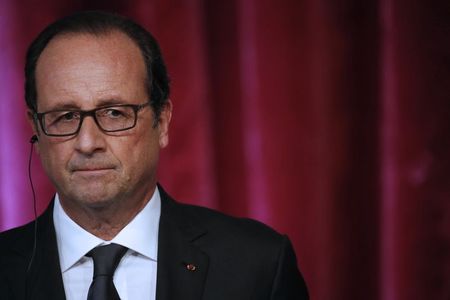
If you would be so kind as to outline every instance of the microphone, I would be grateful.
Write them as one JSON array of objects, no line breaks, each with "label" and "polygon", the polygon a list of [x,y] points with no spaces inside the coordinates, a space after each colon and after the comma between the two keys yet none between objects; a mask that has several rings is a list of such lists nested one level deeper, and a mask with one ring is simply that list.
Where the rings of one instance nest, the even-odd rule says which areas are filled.
[{"label": "microphone", "polygon": [[37,135],[33,135],[30,139],[29,143],[30,142],[32,144],[36,143],[38,140],[38,139]]}]

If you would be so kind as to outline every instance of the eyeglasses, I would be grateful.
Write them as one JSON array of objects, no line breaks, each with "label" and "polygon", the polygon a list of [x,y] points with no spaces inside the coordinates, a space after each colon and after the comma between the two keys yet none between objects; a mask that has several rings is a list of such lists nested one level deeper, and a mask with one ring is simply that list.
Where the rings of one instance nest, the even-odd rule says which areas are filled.
[{"label": "eyeglasses", "polygon": [[82,110],[57,110],[40,113],[34,112],[34,119],[38,120],[44,133],[49,136],[69,136],[78,134],[85,117],[92,116],[95,122],[100,129],[105,132],[117,132],[131,129],[136,126],[138,112],[150,103],[148,102],[143,104],[135,105],[130,104],[106,106],[91,110],[86,111]]}]

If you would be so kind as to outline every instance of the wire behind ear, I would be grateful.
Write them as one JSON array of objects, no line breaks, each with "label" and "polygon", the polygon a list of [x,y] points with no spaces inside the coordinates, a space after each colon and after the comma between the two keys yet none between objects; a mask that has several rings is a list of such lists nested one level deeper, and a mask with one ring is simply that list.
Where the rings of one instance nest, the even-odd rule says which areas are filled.
[{"label": "wire behind ear", "polygon": [[[38,225],[37,216],[37,208],[36,197],[33,183],[32,178],[31,165],[33,149],[33,144],[38,141],[38,137],[34,134],[30,139],[30,148],[28,164],[28,175],[31,188],[33,197],[33,201],[34,223],[34,239],[32,253],[26,272],[29,273],[34,260],[35,254],[36,256],[37,242],[37,229]],[[26,277],[27,279],[25,280],[28,280],[28,276]]]}]

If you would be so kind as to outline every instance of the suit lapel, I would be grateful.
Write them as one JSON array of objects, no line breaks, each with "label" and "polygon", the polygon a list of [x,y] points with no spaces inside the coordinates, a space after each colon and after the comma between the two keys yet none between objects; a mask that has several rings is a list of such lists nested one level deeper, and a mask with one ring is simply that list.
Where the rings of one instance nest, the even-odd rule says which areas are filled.
[{"label": "suit lapel", "polygon": [[36,251],[34,259],[27,277],[27,291],[28,299],[45,300],[52,299],[65,300],[65,295],[61,272],[57,247],[56,236],[53,223],[53,201],[49,206],[42,216],[38,218],[38,224]]},{"label": "suit lapel", "polygon": [[196,246],[196,242],[206,234],[206,231],[193,223],[191,219],[181,211],[182,205],[176,203],[159,187],[161,194],[161,214],[159,230],[158,253],[157,285],[156,290],[156,300],[176,300],[180,299],[191,300],[198,300],[202,298],[203,290],[208,268],[209,259],[206,253],[205,253]]}]

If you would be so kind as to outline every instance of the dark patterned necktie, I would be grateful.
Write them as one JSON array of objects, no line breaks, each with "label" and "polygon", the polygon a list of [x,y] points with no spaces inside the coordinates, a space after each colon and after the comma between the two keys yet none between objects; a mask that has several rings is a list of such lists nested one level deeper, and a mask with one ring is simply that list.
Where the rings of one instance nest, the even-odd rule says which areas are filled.
[{"label": "dark patterned necktie", "polygon": [[127,250],[127,248],[117,244],[108,244],[110,245],[96,247],[86,255],[93,258],[94,266],[93,280],[90,286],[87,300],[121,300],[114,285],[113,280],[114,273],[120,261]]}]

